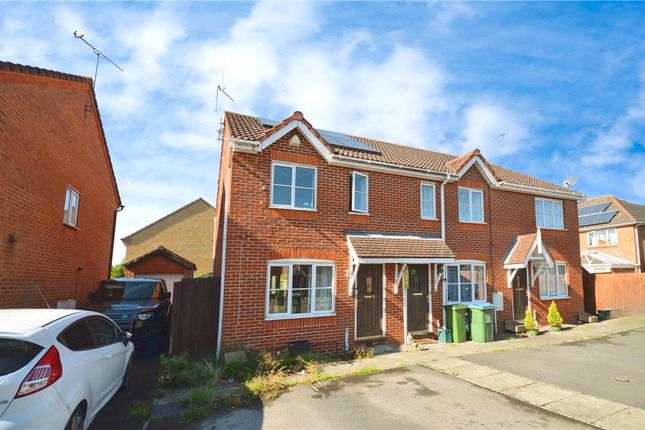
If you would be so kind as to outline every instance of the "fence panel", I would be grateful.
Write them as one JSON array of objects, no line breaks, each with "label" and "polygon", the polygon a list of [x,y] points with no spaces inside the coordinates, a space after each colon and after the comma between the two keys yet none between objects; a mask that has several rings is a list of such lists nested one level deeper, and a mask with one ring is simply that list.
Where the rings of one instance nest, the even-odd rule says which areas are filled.
[{"label": "fence panel", "polygon": [[585,311],[595,314],[598,309],[603,309],[610,308],[616,310],[634,310],[645,309],[645,273],[620,273],[592,274],[584,273],[583,279],[585,298]]},{"label": "fence panel", "polygon": [[220,278],[206,278],[204,279],[185,279],[174,284],[173,295],[173,309],[170,348],[170,355],[176,355],[186,352],[194,358],[215,353],[217,340],[220,292]]}]

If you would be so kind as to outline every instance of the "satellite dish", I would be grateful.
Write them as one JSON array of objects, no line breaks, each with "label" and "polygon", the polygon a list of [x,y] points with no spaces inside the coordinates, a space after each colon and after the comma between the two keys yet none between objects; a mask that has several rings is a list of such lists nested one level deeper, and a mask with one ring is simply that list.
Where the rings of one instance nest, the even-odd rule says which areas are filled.
[{"label": "satellite dish", "polygon": [[571,188],[573,186],[578,182],[579,178],[576,176],[569,176],[564,180],[563,185],[563,186],[567,188]]}]

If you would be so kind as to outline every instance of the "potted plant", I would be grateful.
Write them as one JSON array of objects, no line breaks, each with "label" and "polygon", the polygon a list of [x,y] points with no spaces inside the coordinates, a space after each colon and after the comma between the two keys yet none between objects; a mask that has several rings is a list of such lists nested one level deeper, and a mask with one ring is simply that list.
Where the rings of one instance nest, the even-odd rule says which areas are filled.
[{"label": "potted plant", "polygon": [[549,308],[548,312],[547,319],[552,331],[557,332],[561,331],[561,327],[563,320],[560,314],[554,301],[552,301]]},{"label": "potted plant", "polygon": [[526,328],[528,336],[534,336],[538,335],[538,327],[536,323],[532,313],[530,309],[526,309],[524,323],[524,327]]}]

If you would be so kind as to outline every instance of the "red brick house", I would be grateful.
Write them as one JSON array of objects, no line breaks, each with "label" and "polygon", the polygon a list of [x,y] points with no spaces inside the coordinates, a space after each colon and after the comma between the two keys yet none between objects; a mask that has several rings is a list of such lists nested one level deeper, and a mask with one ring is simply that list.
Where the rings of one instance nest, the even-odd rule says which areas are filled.
[{"label": "red brick house", "polygon": [[17,307],[56,307],[58,300],[75,299],[78,304],[84,302],[88,292],[98,287],[99,281],[109,277],[111,263],[115,221],[121,202],[101,122],[91,79],[63,73],[4,62],[0,62],[0,196],[0,308]]},{"label": "red brick house", "polygon": [[496,331],[503,331],[505,320],[522,319],[528,306],[545,325],[548,305],[555,299],[566,321],[574,321],[576,313],[584,309],[576,203],[581,193],[489,163],[478,150],[457,156],[316,129],[298,112],[280,122],[232,113],[225,114],[217,209],[215,274],[221,276],[223,288],[219,330],[221,347],[284,348],[289,341],[308,340],[316,351],[349,349],[356,341],[373,340],[404,345],[409,334],[433,334],[444,324],[444,304],[499,300]]},{"label": "red brick house", "polygon": [[579,204],[580,243],[582,255],[582,266],[590,273],[645,272],[645,205],[635,203],[624,200],[612,195],[605,195],[588,199]]}]

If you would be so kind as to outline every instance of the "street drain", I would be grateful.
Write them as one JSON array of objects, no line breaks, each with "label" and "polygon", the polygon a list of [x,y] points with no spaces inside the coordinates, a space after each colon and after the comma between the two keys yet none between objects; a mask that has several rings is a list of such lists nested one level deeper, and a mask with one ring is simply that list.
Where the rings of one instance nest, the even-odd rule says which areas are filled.
[{"label": "street drain", "polygon": [[622,382],[627,383],[631,382],[631,380],[627,378],[613,377],[612,379],[618,382]]}]

